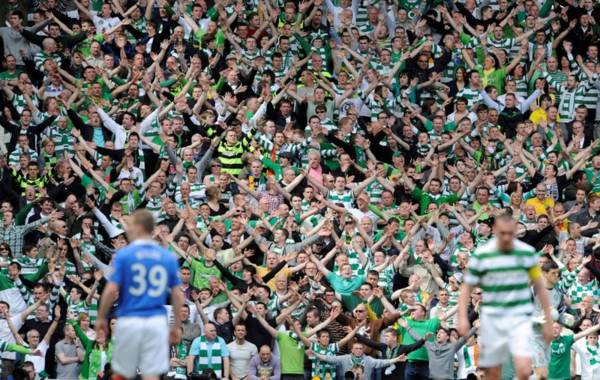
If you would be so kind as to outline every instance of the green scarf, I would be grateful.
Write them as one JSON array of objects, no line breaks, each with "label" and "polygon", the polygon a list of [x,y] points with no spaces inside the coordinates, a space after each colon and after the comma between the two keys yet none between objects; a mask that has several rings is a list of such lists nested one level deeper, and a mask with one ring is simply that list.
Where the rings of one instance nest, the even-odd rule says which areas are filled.
[{"label": "green scarf", "polygon": [[597,364],[599,362],[598,351],[598,345],[594,346],[590,346],[588,342],[586,342],[586,349],[591,355],[590,364],[593,365]]},{"label": "green scarf", "polygon": [[396,357],[397,355],[398,346],[391,348],[389,346],[386,348],[385,357],[387,359],[391,359]]},{"label": "green scarf", "polygon": [[468,351],[468,347],[466,346],[467,345],[463,346],[463,354],[465,362],[465,368],[468,368],[472,366],[470,355]]},{"label": "green scarf", "polygon": [[[175,347],[174,348],[176,351],[174,357],[181,360],[185,360],[187,356],[187,352],[185,344],[182,342]],[[176,371],[176,374],[185,375],[186,375],[187,371],[187,369],[182,367],[177,367],[175,371]]]},{"label": "green scarf", "polygon": [[353,364],[353,366],[357,366],[358,365],[363,366],[364,364],[364,356],[358,357],[351,355],[351,360]]}]

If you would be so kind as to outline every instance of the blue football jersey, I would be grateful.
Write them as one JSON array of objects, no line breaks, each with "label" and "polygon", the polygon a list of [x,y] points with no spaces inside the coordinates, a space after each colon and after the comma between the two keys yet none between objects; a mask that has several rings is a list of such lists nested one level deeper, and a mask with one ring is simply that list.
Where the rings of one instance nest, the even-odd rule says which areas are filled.
[{"label": "blue football jersey", "polygon": [[178,274],[178,263],[174,254],[152,241],[145,240],[135,242],[117,252],[113,265],[114,270],[109,280],[119,286],[119,301],[116,312],[116,316],[137,316],[146,317],[165,314],[165,305],[171,288],[180,285],[181,281]]}]

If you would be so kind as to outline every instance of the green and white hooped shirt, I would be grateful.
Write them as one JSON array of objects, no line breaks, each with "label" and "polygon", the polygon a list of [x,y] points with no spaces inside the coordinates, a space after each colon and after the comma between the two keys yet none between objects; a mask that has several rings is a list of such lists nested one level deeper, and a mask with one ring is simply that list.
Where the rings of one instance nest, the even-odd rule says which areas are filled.
[{"label": "green and white hooped shirt", "polygon": [[497,245],[497,240],[494,238],[476,249],[475,253],[469,258],[469,267],[465,277],[465,283],[481,287],[484,293],[484,301],[481,308],[483,314],[510,316],[530,315],[533,311],[533,304],[529,287],[530,279],[529,270],[538,265],[538,256],[534,248],[518,240],[514,240],[514,249],[510,252],[505,253],[498,250]]}]

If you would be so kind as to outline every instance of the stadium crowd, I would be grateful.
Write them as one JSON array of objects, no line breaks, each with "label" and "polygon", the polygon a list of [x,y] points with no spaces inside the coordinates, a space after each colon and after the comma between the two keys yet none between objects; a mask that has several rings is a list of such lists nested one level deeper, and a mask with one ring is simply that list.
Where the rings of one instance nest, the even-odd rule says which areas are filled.
[{"label": "stadium crowd", "polygon": [[[477,336],[482,305],[512,312],[535,296],[527,283],[490,286],[476,280],[485,269],[468,264],[494,236],[493,221],[506,212],[519,222],[518,238],[535,248],[522,259],[540,263],[555,316],[553,341],[547,346],[541,337],[541,307],[526,310],[539,326],[532,344],[533,366],[538,379],[600,379],[599,309],[600,295],[600,3],[594,0],[47,0],[4,0],[0,3],[2,60],[0,76],[0,332],[2,379],[110,379],[111,335],[94,331],[100,296],[111,274],[111,257],[127,244],[127,221],[136,208],[151,211],[156,219],[155,240],[178,255],[186,303],[180,310],[166,309],[184,320],[182,340],[171,348],[171,379],[482,379]],[[468,314],[473,329],[462,335],[457,332],[457,301],[463,282],[473,286]],[[502,378],[512,378],[516,371],[507,359]],[[500,265],[485,270],[509,274],[511,268]]]}]

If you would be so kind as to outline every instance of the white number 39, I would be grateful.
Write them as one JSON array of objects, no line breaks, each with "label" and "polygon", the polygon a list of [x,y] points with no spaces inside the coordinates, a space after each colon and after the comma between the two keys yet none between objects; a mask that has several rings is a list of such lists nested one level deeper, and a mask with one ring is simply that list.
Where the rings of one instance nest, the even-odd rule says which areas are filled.
[{"label": "white number 39", "polygon": [[132,282],[133,280],[133,285],[129,287],[129,293],[133,296],[141,296],[147,292],[147,295],[151,297],[158,297],[164,294],[167,284],[167,273],[165,267],[158,265],[153,266],[148,270],[142,263],[136,263],[131,266],[131,270],[133,273]]}]

